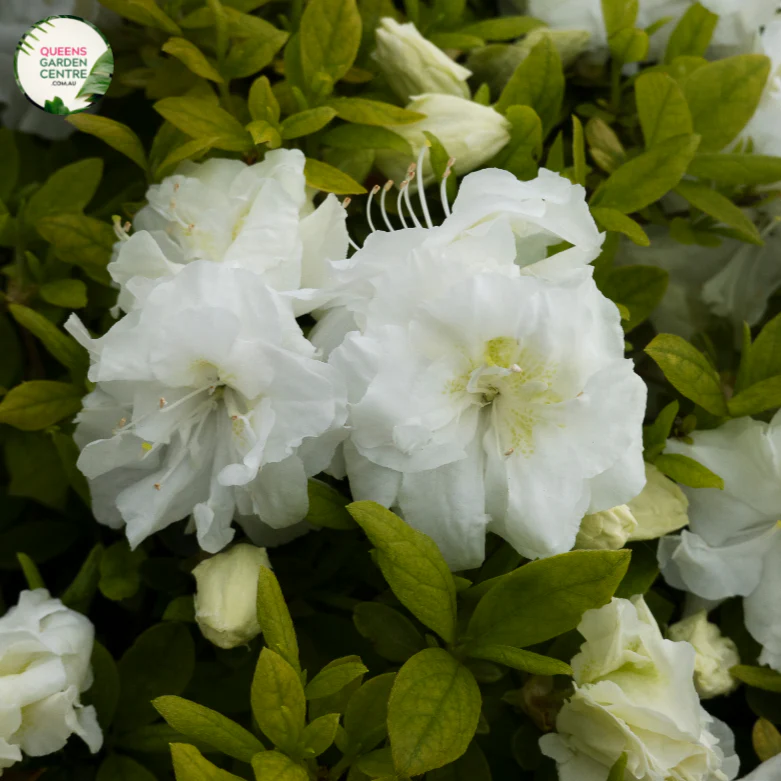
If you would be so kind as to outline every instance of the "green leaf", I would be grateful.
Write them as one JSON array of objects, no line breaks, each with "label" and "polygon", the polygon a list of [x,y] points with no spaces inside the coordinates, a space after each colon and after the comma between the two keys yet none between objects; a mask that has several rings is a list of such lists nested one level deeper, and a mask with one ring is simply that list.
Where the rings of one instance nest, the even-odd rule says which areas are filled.
[{"label": "green leaf", "polygon": [[91,662],[94,678],[93,686],[81,696],[85,705],[93,705],[97,712],[99,723],[104,733],[108,733],[114,718],[120,695],[120,682],[118,668],[113,658],[103,645],[95,640],[92,653]]},{"label": "green leaf", "polygon": [[280,147],[282,143],[282,137],[279,129],[266,120],[254,120],[245,127],[250,133],[256,145],[266,144],[271,149],[275,149]]},{"label": "green leaf", "polygon": [[389,698],[397,673],[386,673],[367,680],[351,697],[344,714],[344,728],[348,736],[348,746],[351,754],[360,754],[370,751],[378,745],[387,735],[387,714]]},{"label": "green leaf", "polygon": [[187,39],[180,37],[172,37],[162,46],[162,50],[179,60],[191,71],[200,77],[219,83],[224,83],[223,79],[217,70],[198,47]]},{"label": "green leaf", "polygon": [[621,65],[643,61],[647,58],[650,42],[648,34],[643,30],[628,27],[619,31],[609,39],[609,48],[614,59]]},{"label": "green leaf", "polygon": [[644,457],[645,461],[651,461],[664,450],[667,440],[670,436],[672,428],[679,411],[679,403],[676,399],[661,410],[653,424],[644,427],[643,433],[644,451]]},{"label": "green leaf", "polygon": [[327,163],[311,158],[306,158],[304,173],[308,185],[316,189],[337,194],[363,194],[367,192],[365,188],[345,173]]},{"label": "green leaf", "polygon": [[18,304],[10,304],[8,308],[11,314],[18,324],[38,338],[50,354],[63,365],[77,375],[85,375],[89,361],[86,351],[70,336],[64,333],[48,319],[34,310]]},{"label": "green leaf", "polygon": [[168,97],[154,103],[154,109],[173,125],[191,137],[199,139],[210,138],[211,146],[230,151],[249,151],[254,145],[251,136],[232,115],[208,99],[192,97]]},{"label": "green leaf", "polygon": [[70,309],[84,308],[87,304],[87,287],[81,280],[73,279],[62,279],[42,284],[39,290],[40,297],[48,303]]},{"label": "green leaf", "polygon": [[341,690],[351,682],[367,673],[369,669],[359,662],[349,662],[323,669],[306,685],[305,694],[307,699],[316,699],[333,695]]},{"label": "green leaf", "polygon": [[590,154],[597,166],[607,173],[614,173],[626,160],[626,152],[620,140],[613,129],[605,121],[593,116],[587,123],[585,129],[585,134]]},{"label": "green leaf", "polygon": [[626,214],[633,213],[659,200],[679,183],[696,151],[699,143],[699,137],[695,135],[685,135],[671,138],[659,143],[651,149],[630,160],[617,169],[603,184],[595,194],[594,205],[604,208],[612,208]]},{"label": "green leaf", "polygon": [[222,71],[226,79],[236,79],[252,76],[268,66],[282,47],[288,41],[289,33],[280,30],[258,16],[243,14],[233,15],[232,23],[237,40],[232,45],[225,62]]},{"label": "green leaf", "polygon": [[39,220],[36,226],[41,236],[52,245],[58,258],[64,262],[82,268],[89,277],[103,284],[110,284],[110,278],[106,270],[116,238],[112,227],[105,222],[82,214],[61,214],[54,216],[49,216]]},{"label": "green leaf", "polygon": [[24,431],[35,431],[44,429],[64,419],[69,418],[81,409],[83,390],[73,384],[46,380],[37,380],[23,383],[10,390],[0,402],[0,423],[5,423]]},{"label": "green leaf", "polygon": [[270,82],[266,76],[261,76],[254,81],[250,89],[248,101],[248,107],[253,120],[264,120],[275,125],[279,120],[280,116],[280,106],[271,88]]},{"label": "green leaf", "polygon": [[[173,743],[171,748],[174,770],[177,781],[245,781],[243,779],[217,767],[203,757],[199,750],[192,745]],[[268,781],[274,781],[271,776]]]},{"label": "green leaf", "polygon": [[[27,497],[45,506],[60,510],[64,508],[69,486],[67,476],[62,467],[59,456],[50,436],[40,432],[11,430],[4,431],[5,447],[5,464],[10,477],[8,496]],[[62,552],[72,543],[75,535],[72,528],[64,524],[54,524],[62,533],[53,540],[47,534],[47,538],[31,540],[28,536],[23,540],[24,546],[14,545],[11,550],[22,550],[32,553],[33,548],[43,547],[50,557]],[[9,532],[3,534],[3,542],[8,542]],[[43,561],[36,552],[36,560]],[[33,525],[28,521],[26,525]]]},{"label": "green leaf", "polygon": [[304,728],[301,739],[302,758],[311,759],[324,753],[333,743],[339,727],[340,714],[336,713],[323,715],[312,721]]},{"label": "green leaf", "polygon": [[627,599],[639,594],[645,594],[649,591],[659,574],[656,551],[656,547],[644,541],[630,544],[632,555],[629,567],[614,596]]},{"label": "green leaf", "polygon": [[646,147],[650,148],[661,142],[673,137],[693,134],[693,121],[683,91],[674,79],[662,72],[647,72],[638,77],[635,84],[637,107]]},{"label": "green leaf", "polygon": [[628,757],[627,753],[623,752],[619,758],[614,764],[611,769],[606,780],[607,781],[625,781],[625,775]]},{"label": "green leaf", "polygon": [[360,124],[379,126],[390,126],[414,123],[426,118],[426,115],[387,103],[360,98],[351,98],[342,97],[329,100],[328,105],[335,109],[339,118],[345,121]]},{"label": "green leaf", "polygon": [[355,0],[310,0],[303,13],[299,32],[300,40],[301,66],[306,83],[316,94],[318,81],[326,77],[332,85],[341,79],[351,68],[356,58],[361,41],[362,23]]},{"label": "green leaf", "polygon": [[152,626],[140,635],[120,660],[118,667],[122,684],[116,719],[118,729],[126,731],[153,721],[157,715],[151,703],[155,698],[169,694],[179,695],[185,689],[192,677],[195,665],[195,654],[193,641],[189,631],[183,624],[167,622]]},{"label": "green leaf", "polygon": [[549,37],[543,37],[517,67],[501,94],[495,106],[496,110],[505,115],[511,105],[526,105],[532,107],[541,119],[546,134],[559,121],[564,93],[564,77],[561,59],[557,50]]},{"label": "green leaf", "polygon": [[[334,694],[309,701],[309,719],[332,713],[343,713],[355,692],[360,689],[362,682],[362,676],[358,676]],[[322,668],[321,673],[343,665],[349,665],[355,663],[361,664],[361,657],[354,655],[339,658],[327,664]]]},{"label": "green leaf", "polygon": [[600,227],[606,230],[624,234],[636,244],[640,246],[650,246],[650,240],[640,224],[621,212],[615,209],[599,207],[593,207],[591,210],[595,220]]},{"label": "green leaf", "polygon": [[722,478],[692,458],[678,454],[661,454],[652,462],[663,473],[677,482],[695,488],[711,488],[724,489],[724,482]]},{"label": "green leaf", "polygon": [[458,30],[461,34],[475,37],[487,41],[509,41],[514,40],[534,30],[544,26],[543,22],[532,17],[524,16],[506,16],[495,18],[490,18],[472,23]]},{"label": "green leaf", "polygon": [[44,217],[56,214],[81,212],[91,201],[100,183],[103,172],[103,161],[99,158],[88,158],[61,168],[51,175],[44,185],[32,195],[25,208],[24,215],[26,222],[31,225],[35,225]]},{"label": "green leaf", "polygon": [[299,673],[300,671],[298,645],[294,626],[278,581],[272,570],[266,567],[260,567],[257,596],[257,609],[258,621],[262,631],[266,645],[280,656]]},{"label": "green leaf", "polygon": [[729,673],[735,678],[752,687],[778,693],[781,693],[781,674],[766,667],[761,667],[745,665],[739,665],[731,667]]},{"label": "green leaf", "polygon": [[181,30],[178,26],[168,15],[163,12],[155,0],[100,0],[103,6],[126,18],[139,24],[156,28],[175,35],[181,35]]},{"label": "green leaf", "polygon": [[489,765],[477,742],[473,741],[464,755],[454,762],[442,768],[437,769],[427,774],[426,781],[493,781]]},{"label": "green leaf", "polygon": [[252,760],[252,765],[257,781],[309,781],[310,776],[305,769],[283,754],[275,751],[269,751],[258,755]]},{"label": "green leaf", "polygon": [[705,8],[699,3],[695,3],[685,12],[670,35],[665,54],[665,63],[672,63],[678,56],[685,56],[704,57],[718,22],[718,16]]},{"label": "green leaf", "polygon": [[329,106],[321,106],[316,108],[306,110],[287,117],[281,124],[281,132],[282,138],[287,140],[302,137],[317,132],[327,125],[336,114],[336,110]]},{"label": "green leaf", "polygon": [[142,549],[131,550],[127,541],[123,539],[110,546],[105,552],[100,563],[100,574],[99,587],[102,594],[107,598],[113,601],[120,601],[134,596],[137,592],[141,585],[140,566],[147,556]]},{"label": "green leaf", "polygon": [[0,387],[5,388],[11,387],[21,375],[22,367],[22,350],[17,333],[9,318],[4,314],[0,312],[0,353],[3,357],[0,363]]},{"label": "green leaf", "polygon": [[45,583],[34,561],[27,555],[21,552],[16,554],[17,559],[21,568],[29,589],[33,590],[46,588]]},{"label": "green leaf", "polygon": [[745,242],[761,245],[764,243],[757,228],[752,221],[741,209],[720,193],[701,183],[690,181],[681,181],[675,189],[677,193],[687,200],[691,205],[725,225],[733,228]]},{"label": "green leaf", "polygon": [[360,634],[371,641],[377,653],[390,661],[403,662],[424,648],[424,639],[410,620],[400,612],[384,604],[377,602],[363,602],[354,607],[353,620]]},{"label": "green leaf", "polygon": [[86,614],[97,589],[100,576],[100,564],[104,551],[103,545],[98,544],[93,547],[76,576],[61,597],[63,604],[70,608]]},{"label": "green leaf", "polygon": [[745,54],[715,61],[702,66],[689,75],[683,83],[684,92],[691,111],[695,132],[701,136],[700,152],[717,152],[724,148],[737,137],[754,114],[761,98],[770,70],[770,60],[763,55]]},{"label": "green leaf", "polygon": [[730,153],[720,154],[696,154],[689,167],[688,174],[704,179],[711,179],[722,184],[742,186],[773,184],[781,180],[781,157],[775,157],[763,155]]},{"label": "green leaf", "polygon": [[486,645],[478,644],[468,648],[468,654],[470,658],[482,659],[537,675],[572,675],[572,669],[568,664],[556,659],[506,645]]},{"label": "green leaf", "polygon": [[350,500],[328,484],[316,479],[309,479],[308,484],[309,509],[305,521],[313,526],[342,530],[356,529],[356,525],[347,511],[346,506]]},{"label": "green leaf", "polygon": [[169,725],[183,735],[209,745],[218,751],[249,764],[255,754],[264,750],[263,744],[251,733],[238,724],[213,710],[177,696],[164,696],[154,700],[153,705]]},{"label": "green leaf", "polygon": [[628,308],[631,317],[625,324],[625,331],[629,332],[643,322],[653,311],[663,298],[668,286],[668,273],[663,269],[653,266],[636,265],[614,268],[601,283],[600,288],[603,294],[615,302]]},{"label": "green leaf", "polygon": [[66,120],[82,132],[95,136],[136,163],[143,170],[147,171],[147,163],[145,151],[142,143],[134,131],[126,125],[114,120],[105,117],[84,113],[77,113],[69,116]]},{"label": "green leaf", "polygon": [[625,573],[630,559],[630,552],[623,551],[575,551],[528,563],[502,578],[479,602],[469,622],[467,633],[470,643],[485,645],[506,645],[521,648],[537,644],[575,628],[586,610],[600,607],[609,602]]},{"label": "green leaf", "polygon": [[585,187],[587,171],[585,152],[584,133],[582,124],[577,116],[572,115],[573,129],[573,166],[574,182]]},{"label": "green leaf", "polygon": [[538,170],[538,161],[542,153],[543,137],[543,129],[541,120],[535,111],[530,106],[514,105],[507,109],[506,116],[511,124],[511,135],[510,142],[500,154],[500,158],[503,162],[503,167],[520,179],[527,180],[536,177]]},{"label": "green leaf", "polygon": [[111,48],[108,48],[96,61],[89,74],[76,97],[81,98],[94,102],[95,96],[99,97],[105,95],[111,84],[114,71],[114,57]]},{"label": "green leaf", "polygon": [[113,753],[109,753],[101,764],[97,774],[97,781],[156,781],[156,776],[143,766],[129,757],[122,755]]},{"label": "green leaf", "polygon": [[377,503],[366,501],[350,503],[348,510],[354,519],[362,528],[377,551],[377,562],[396,597],[424,624],[435,631],[447,642],[453,642],[456,634],[456,591],[451,573],[437,546],[432,539],[411,527],[394,514]]},{"label": "green leaf", "polygon": [[406,139],[388,128],[376,126],[355,124],[345,124],[329,130],[322,138],[322,144],[342,149],[389,149],[407,155],[411,158],[413,154],[412,147]]},{"label": "green leaf", "polygon": [[660,334],[651,341],[645,350],[661,369],[669,382],[683,395],[698,404],[713,415],[726,416],[728,411],[719,376],[703,354],[680,336],[669,334]]},{"label": "green leaf", "polygon": [[214,147],[220,140],[219,136],[193,139],[183,144],[170,152],[156,169],[154,174],[156,179],[159,180],[172,173],[180,163],[186,160],[200,157]]},{"label": "green leaf", "polygon": [[601,0],[601,6],[606,32],[608,37],[612,37],[617,33],[624,29],[634,27],[637,19],[638,11],[638,0]]},{"label": "green leaf", "polygon": [[765,325],[748,351],[746,373],[746,385],[752,385],[781,374],[781,315],[777,315]]},{"label": "green leaf", "polygon": [[400,670],[393,685],[388,706],[388,727],[394,764],[398,775],[412,777],[443,766],[458,759],[467,749],[476,731],[481,710],[482,700],[479,688],[471,672],[442,648],[429,648],[412,657]]},{"label": "green leaf", "polygon": [[294,752],[299,744],[305,724],[306,710],[306,700],[303,687],[297,671],[279,655],[267,647],[261,650],[251,687],[251,704],[254,717],[261,730],[274,745],[289,754]]},{"label": "green leaf", "polygon": [[380,748],[359,757],[352,766],[357,770],[369,777],[374,778],[396,778],[391,749],[388,745],[387,747]]},{"label": "green leaf", "polygon": [[781,407],[781,376],[777,375],[760,381],[739,392],[728,401],[729,413],[734,417],[738,417],[750,415],[756,415],[771,409]]},{"label": "green leaf", "polygon": [[471,35],[466,35],[462,33],[434,32],[428,36],[431,43],[441,49],[459,49],[465,51],[482,47],[485,43],[484,39]]}]

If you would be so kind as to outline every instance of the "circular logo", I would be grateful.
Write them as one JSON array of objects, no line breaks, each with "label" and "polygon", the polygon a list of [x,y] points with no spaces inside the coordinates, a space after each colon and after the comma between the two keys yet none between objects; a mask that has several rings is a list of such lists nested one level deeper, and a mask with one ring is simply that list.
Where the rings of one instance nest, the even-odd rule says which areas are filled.
[{"label": "circular logo", "polygon": [[107,92],[113,75],[114,61],[112,50],[102,33],[90,22],[74,16],[51,16],[33,25],[20,40],[15,53],[15,73],[17,82],[22,92],[33,104],[49,113],[63,115],[86,110]]}]

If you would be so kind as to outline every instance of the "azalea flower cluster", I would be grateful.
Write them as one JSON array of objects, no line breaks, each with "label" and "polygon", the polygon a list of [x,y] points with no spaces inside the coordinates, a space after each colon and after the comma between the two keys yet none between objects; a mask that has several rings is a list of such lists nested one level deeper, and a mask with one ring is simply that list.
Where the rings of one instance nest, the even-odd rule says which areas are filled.
[{"label": "azalea flower cluster", "polygon": [[[584,515],[613,508],[638,496],[646,481],[640,440],[646,388],[624,355],[619,311],[595,286],[589,264],[598,254],[603,241],[586,206],[583,189],[546,170],[529,183],[495,169],[468,176],[442,224],[434,227],[424,195],[415,209],[406,181],[398,201],[416,227],[376,231],[348,258],[343,209],[331,195],[314,211],[306,194],[300,152],[279,150],[254,167],[223,159],[189,165],[151,190],[129,238],[123,233],[109,270],[120,289],[119,305],[127,314],[101,338],[93,340],[74,317],[67,327],[91,351],[94,388],[79,419],[80,468],[90,480],[96,518],[113,527],[125,526],[130,545],[187,516],[203,549],[215,553],[232,540],[234,519],[258,545],[294,534],[307,512],[307,479],[322,471],[349,478],[352,494],[397,508],[409,523],[434,537],[454,570],[482,563],[486,531],[494,531],[530,558],[571,550]],[[318,322],[306,340],[294,316],[315,307]],[[382,212],[368,218],[388,220],[383,191]]]}]

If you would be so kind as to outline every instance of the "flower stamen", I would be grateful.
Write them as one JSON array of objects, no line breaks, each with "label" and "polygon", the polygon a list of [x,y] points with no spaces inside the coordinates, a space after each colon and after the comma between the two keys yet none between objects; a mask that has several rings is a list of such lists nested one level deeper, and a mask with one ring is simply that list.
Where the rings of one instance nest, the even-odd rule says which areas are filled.
[{"label": "flower stamen", "polygon": [[417,162],[417,182],[419,199],[427,228],[433,228],[433,223],[430,214],[424,188],[422,168],[423,170],[423,160],[426,150],[431,146],[431,142],[427,139],[425,144],[420,150]]},{"label": "flower stamen", "polygon": [[381,196],[380,205],[381,213],[384,221],[387,227],[390,232],[395,232],[395,229],[389,219],[386,209],[385,202],[388,191],[392,188],[394,184],[393,180],[388,180],[383,187]]},{"label": "flower stamen", "polygon": [[366,212],[367,216],[367,220],[369,225],[370,230],[373,234],[376,230],[372,219],[371,208],[373,199],[375,195],[380,189],[380,185],[374,185],[370,192],[367,202]]}]

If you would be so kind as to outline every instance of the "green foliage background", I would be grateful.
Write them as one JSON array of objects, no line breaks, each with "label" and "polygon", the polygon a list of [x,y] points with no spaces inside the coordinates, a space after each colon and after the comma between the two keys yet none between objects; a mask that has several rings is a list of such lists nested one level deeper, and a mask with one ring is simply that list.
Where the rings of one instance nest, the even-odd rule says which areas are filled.
[{"label": "green foliage background", "polygon": [[[247,649],[220,651],[204,641],[193,624],[191,571],[204,554],[178,523],[131,552],[123,538],[92,520],[87,484],[76,468],[72,420],[87,389],[87,355],[60,326],[72,309],[97,333],[108,329],[116,296],[106,271],[115,236],[111,221],[126,222],[142,206],[146,187],[171,173],[181,161],[215,155],[255,162],[269,149],[294,146],[306,152],[308,184],[322,191],[357,196],[381,180],[373,168],[376,150],[413,151],[393,128],[422,118],[400,106],[370,60],[376,25],[383,16],[411,20],[437,46],[471,55],[474,99],[507,115],[512,139],[491,163],[527,180],[543,165],[586,187],[594,217],[609,236],[594,271],[599,286],[622,310],[628,351],[650,388],[645,457],[686,486],[722,486],[722,479],[691,459],[664,453],[665,440],[748,414],[765,419],[781,404],[781,299],[773,297],[766,320],[736,343],[730,324],[716,319],[692,341],[654,332],[647,319],[666,292],[667,272],[651,266],[613,267],[621,237],[646,247],[648,225],[664,225],[682,245],[715,246],[724,236],[759,245],[762,236],[745,211],[769,197],[766,186],[781,181],[781,159],[751,154],[749,147],[722,153],[739,134],[759,103],[771,63],[761,55],[741,55],[710,63],[704,57],[716,18],[697,4],[677,24],[662,62],[627,77],[625,66],[645,60],[650,32],[635,28],[636,1],[604,0],[611,57],[602,65],[563,62],[553,36],[542,35],[516,64],[513,42],[542,27],[531,17],[499,17],[492,2],[406,0],[404,8],[374,0],[101,0],[126,22],[113,32],[115,78],[99,113],[67,117],[80,133],[54,144],[0,128],[0,257],[3,271],[0,305],[0,477],[0,585],[9,603],[26,583],[45,586],[96,623],[95,684],[86,697],[97,709],[108,741],[97,759],[74,740],[61,755],[28,761],[16,777],[49,781],[148,781],[173,778],[189,781],[425,778],[429,781],[555,779],[555,767],[537,748],[569,686],[569,660],[580,643],[575,629],[584,610],[642,592],[661,624],[678,616],[681,596],[657,579],[655,543],[637,543],[620,552],[577,552],[527,564],[505,544],[491,538],[487,561],[479,570],[452,576],[433,543],[375,504],[349,502],[346,486],[312,481],[310,523],[324,528],[274,552],[275,575],[264,569],[258,602],[264,636]],[[716,613],[723,631],[737,642],[745,665],[735,672],[747,685],[713,707],[735,730],[745,770],[780,736],[781,676],[753,666],[759,649],[743,628],[740,600],[733,599]],[[363,198],[350,206],[353,237],[366,235]],[[444,172],[449,152],[432,136],[432,159],[439,178]]]}]

